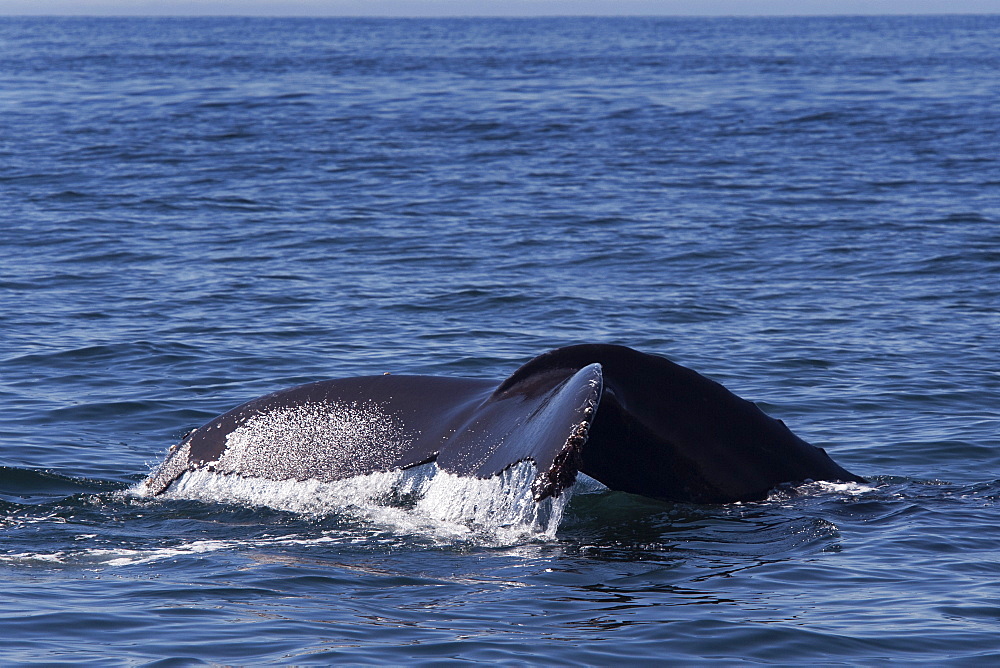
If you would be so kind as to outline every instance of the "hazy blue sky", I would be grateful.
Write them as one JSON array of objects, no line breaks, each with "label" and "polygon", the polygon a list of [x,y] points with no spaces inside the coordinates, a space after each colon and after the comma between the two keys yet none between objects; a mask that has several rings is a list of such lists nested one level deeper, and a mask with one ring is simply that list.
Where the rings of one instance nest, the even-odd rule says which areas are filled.
[{"label": "hazy blue sky", "polygon": [[822,14],[1000,13],[1000,0],[285,0],[65,0],[0,0],[0,14],[195,15],[344,16],[513,16],[564,15],[786,15]]}]

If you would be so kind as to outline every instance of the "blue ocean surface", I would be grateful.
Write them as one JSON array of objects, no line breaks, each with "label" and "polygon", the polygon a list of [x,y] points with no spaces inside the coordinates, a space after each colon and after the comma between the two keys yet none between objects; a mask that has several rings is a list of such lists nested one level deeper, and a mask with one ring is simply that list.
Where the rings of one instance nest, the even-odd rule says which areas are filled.
[{"label": "blue ocean surface", "polygon": [[[1000,15],[877,18],[410,20],[0,18],[0,662],[91,665],[366,664],[474,663],[580,665],[781,663],[982,665],[1000,658]],[[578,490],[553,531],[513,534],[464,518],[458,494],[442,516],[290,483],[264,497],[179,499],[141,496],[134,489],[184,433],[258,394],[319,379],[390,372],[502,379],[542,351],[580,342],[620,343],[691,366],[757,404],[870,483],[784,487],[762,502],[709,506],[664,503],[618,492]]]}]

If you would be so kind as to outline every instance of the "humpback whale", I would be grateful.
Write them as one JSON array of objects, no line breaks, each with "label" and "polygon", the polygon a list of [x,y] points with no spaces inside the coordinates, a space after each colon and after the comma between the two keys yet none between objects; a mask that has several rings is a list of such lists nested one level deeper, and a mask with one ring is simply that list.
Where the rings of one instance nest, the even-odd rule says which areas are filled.
[{"label": "humpback whale", "polygon": [[710,379],[665,358],[616,345],[582,344],[557,349],[533,358],[500,383],[482,379],[388,374],[320,381],[277,391],[236,407],[186,435],[143,483],[150,494],[161,494],[186,472],[204,470],[220,474],[272,480],[316,480],[328,482],[435,462],[440,469],[460,476],[490,478],[523,461],[534,465],[532,492],[535,502],[558,496],[573,484],[581,472],[613,489],[672,502],[715,504],[762,500],[779,484],[809,481],[865,482],[835,463],[825,452],[794,435],[786,425]]}]

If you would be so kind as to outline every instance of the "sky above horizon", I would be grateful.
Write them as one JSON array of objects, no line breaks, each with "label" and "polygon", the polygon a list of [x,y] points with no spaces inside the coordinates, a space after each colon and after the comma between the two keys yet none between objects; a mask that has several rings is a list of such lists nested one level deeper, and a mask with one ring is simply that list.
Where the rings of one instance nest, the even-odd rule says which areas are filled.
[{"label": "sky above horizon", "polygon": [[0,0],[0,15],[124,15],[175,16],[220,15],[269,16],[531,16],[558,15],[674,15],[678,16],[763,15],[847,15],[973,13],[1000,13],[1000,0],[284,0]]}]

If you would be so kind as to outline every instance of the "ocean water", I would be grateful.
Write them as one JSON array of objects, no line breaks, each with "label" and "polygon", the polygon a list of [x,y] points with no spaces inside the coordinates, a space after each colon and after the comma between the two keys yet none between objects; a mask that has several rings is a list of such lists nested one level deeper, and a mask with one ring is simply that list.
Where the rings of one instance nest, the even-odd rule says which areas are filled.
[{"label": "ocean water", "polygon": [[[129,19],[0,19],[0,661],[4,664],[180,665],[475,662],[492,664],[909,663],[980,665],[1000,658],[1000,16],[894,18],[411,20]],[[766,502],[717,506],[672,505],[589,487],[535,518],[517,470],[487,483],[398,476],[333,485],[190,479],[193,498],[147,498],[135,487],[186,431],[257,395],[304,381],[388,372],[504,378],[525,360],[557,346],[583,342],[620,343],[688,365],[753,401],[871,483],[778,489]]]}]

